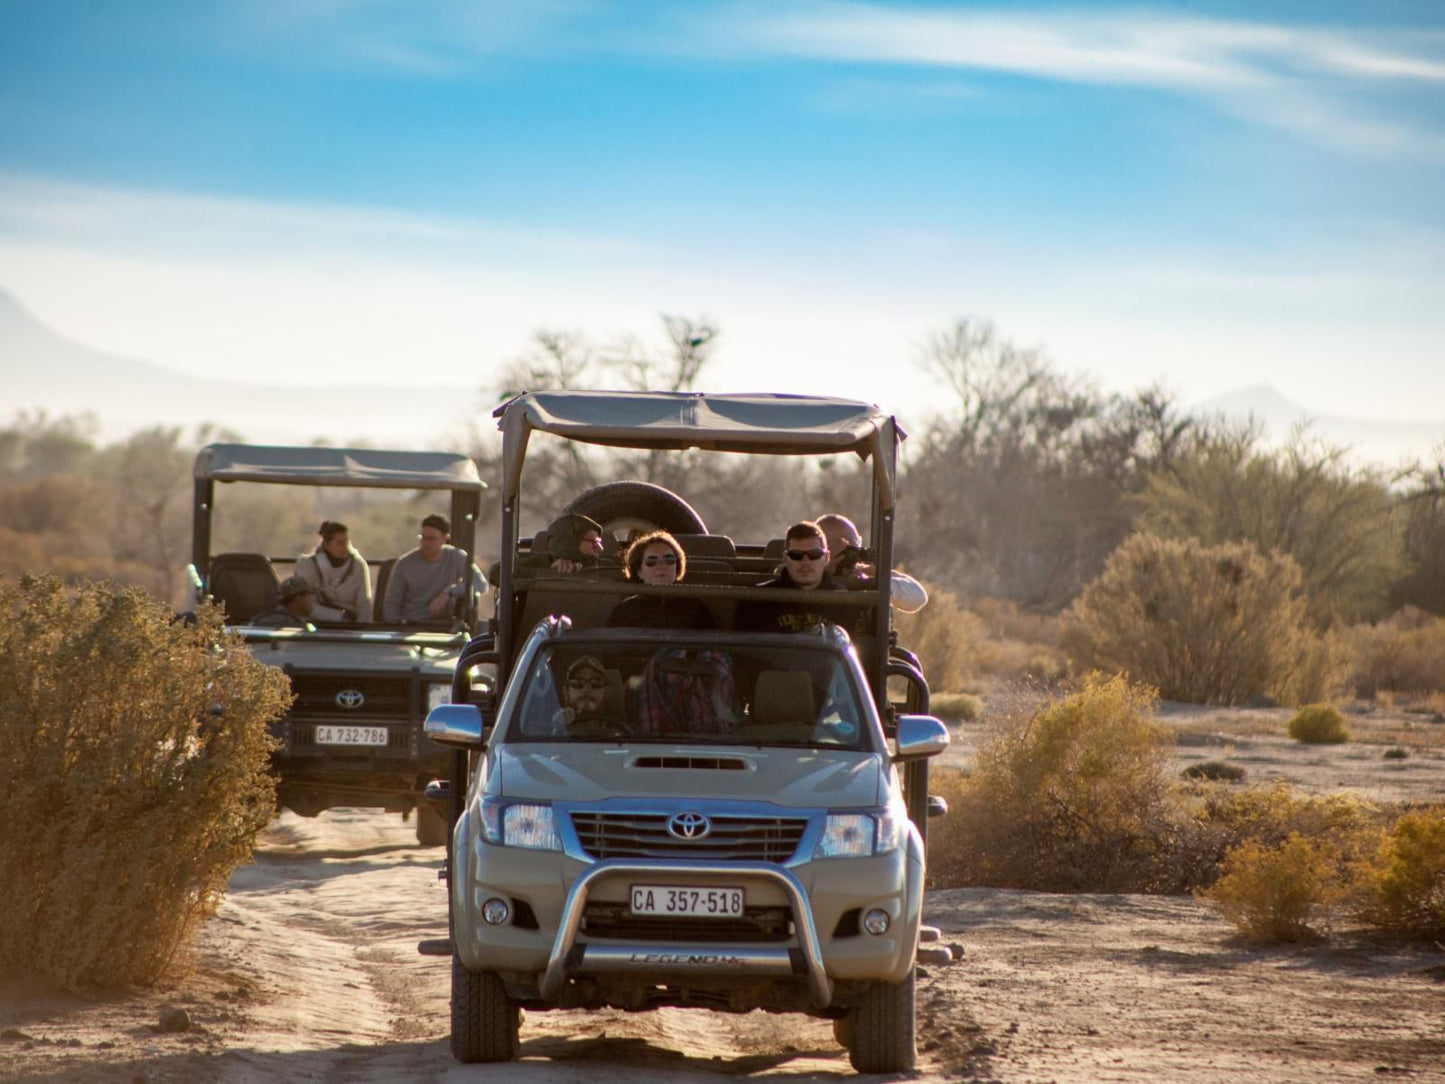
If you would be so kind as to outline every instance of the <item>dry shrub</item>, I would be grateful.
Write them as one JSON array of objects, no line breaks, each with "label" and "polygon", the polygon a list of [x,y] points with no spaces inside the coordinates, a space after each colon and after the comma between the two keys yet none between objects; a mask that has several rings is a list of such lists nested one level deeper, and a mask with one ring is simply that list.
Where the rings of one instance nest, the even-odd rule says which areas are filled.
[{"label": "dry shrub", "polygon": [[978,750],[969,778],[939,776],[952,811],[931,831],[930,872],[937,886],[984,885],[1056,891],[1146,891],[1158,888],[1158,874],[1175,829],[1168,773],[1167,736],[1152,716],[1153,691],[1117,677],[1107,680],[1089,678],[1080,692],[1047,705],[1033,717],[1011,719]]},{"label": "dry shrub", "polygon": [[974,667],[978,673],[992,677],[1026,678],[1045,684],[1056,684],[1068,674],[1068,661],[1059,643],[1059,617],[1021,611],[1013,601],[984,598],[973,604],[972,610],[983,622],[983,635],[975,650]]},{"label": "dry shrub", "polygon": [[1406,812],[1391,827],[1370,861],[1359,863],[1356,885],[1359,915],[1379,928],[1402,936],[1439,941],[1445,940],[1445,806]]},{"label": "dry shrub", "polygon": [[1290,737],[1303,743],[1316,744],[1338,744],[1350,741],[1350,734],[1343,715],[1334,705],[1326,703],[1308,705],[1300,709],[1288,722],[1288,733]]},{"label": "dry shrub", "polygon": [[1386,621],[1373,625],[1355,626],[1350,632],[1353,667],[1352,683],[1358,696],[1376,696],[1386,690],[1398,693],[1427,694],[1445,690],[1445,618],[1434,617],[1412,607],[1407,607]]},{"label": "dry shrub", "polygon": [[1263,943],[1313,941],[1322,936],[1332,908],[1344,899],[1349,889],[1340,874],[1340,854],[1329,841],[1292,833],[1283,841],[1273,845],[1249,839],[1230,851],[1225,859],[1223,876],[1200,895],[1215,905],[1226,920],[1235,926],[1247,940]]},{"label": "dry shrub", "polygon": [[939,693],[930,695],[930,710],[934,715],[944,719],[970,722],[978,719],[982,712],[982,700],[977,696],[967,693]]},{"label": "dry shrub", "polygon": [[0,739],[8,763],[0,778],[0,819],[7,831],[0,857],[0,973],[40,977],[64,988],[142,984],[157,980],[198,921],[213,910],[232,870],[250,856],[255,836],[274,812],[274,783],[267,770],[271,744],[266,723],[284,711],[291,694],[284,674],[251,658],[244,645],[223,632],[217,610],[205,607],[192,625],[175,622],[170,611],[139,589],[91,583],[68,589],[56,577],[25,577],[19,583],[0,577]]},{"label": "dry shrub", "polygon": [[1063,644],[1080,668],[1125,673],[1156,687],[1165,698],[1194,703],[1240,704],[1255,696],[1267,696],[1279,703],[1295,704],[1326,697],[1339,686],[1339,648],[1332,638],[1319,636],[1308,627],[1299,566],[1284,554],[1263,555],[1245,542],[1206,547],[1194,540],[1178,541],[1137,534],[1126,540],[1111,556],[1103,573],[1087,587],[1065,615]]},{"label": "dry shrub", "polygon": [[945,590],[931,590],[928,604],[914,614],[895,613],[893,619],[900,643],[918,655],[931,688],[958,692],[967,688],[973,677],[973,662],[981,636],[981,624],[978,618],[960,607],[954,595]]}]

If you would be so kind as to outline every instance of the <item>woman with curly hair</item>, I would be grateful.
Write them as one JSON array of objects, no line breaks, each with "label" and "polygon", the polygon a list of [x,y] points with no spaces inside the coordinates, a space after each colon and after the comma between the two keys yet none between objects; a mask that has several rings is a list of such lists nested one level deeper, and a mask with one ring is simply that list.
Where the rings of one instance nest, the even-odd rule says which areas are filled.
[{"label": "woman with curly hair", "polygon": [[[680,594],[675,597],[658,594],[625,597],[613,610],[607,621],[608,627],[628,627],[686,629],[711,629],[716,627],[710,611],[700,599]],[[679,542],[668,531],[658,530],[642,535],[631,543],[624,558],[627,579],[646,585],[663,586],[675,584],[682,580],[686,567],[685,554]]]}]

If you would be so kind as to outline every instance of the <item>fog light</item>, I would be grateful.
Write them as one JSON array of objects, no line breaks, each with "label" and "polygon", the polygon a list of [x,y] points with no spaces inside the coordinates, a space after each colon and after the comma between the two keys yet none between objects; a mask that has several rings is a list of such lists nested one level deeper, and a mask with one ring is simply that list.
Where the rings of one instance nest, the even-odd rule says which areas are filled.
[{"label": "fog light", "polygon": [[889,930],[890,920],[888,913],[881,909],[870,909],[863,917],[862,926],[870,935],[881,936]]},{"label": "fog light", "polygon": [[493,897],[485,902],[482,909],[482,915],[486,923],[494,926],[504,924],[510,919],[510,907],[506,901]]}]

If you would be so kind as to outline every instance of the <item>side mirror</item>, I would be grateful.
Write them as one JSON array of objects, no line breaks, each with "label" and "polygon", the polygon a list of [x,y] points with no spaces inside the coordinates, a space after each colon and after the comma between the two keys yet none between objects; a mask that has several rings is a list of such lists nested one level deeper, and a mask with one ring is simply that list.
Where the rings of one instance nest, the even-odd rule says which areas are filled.
[{"label": "side mirror", "polygon": [[428,738],[439,743],[460,746],[473,746],[482,744],[483,725],[481,712],[475,704],[441,704],[431,709],[425,719],[423,729]]},{"label": "side mirror", "polygon": [[897,719],[895,761],[903,761],[931,757],[941,752],[949,746],[951,739],[946,726],[936,717],[924,715],[899,715]]}]

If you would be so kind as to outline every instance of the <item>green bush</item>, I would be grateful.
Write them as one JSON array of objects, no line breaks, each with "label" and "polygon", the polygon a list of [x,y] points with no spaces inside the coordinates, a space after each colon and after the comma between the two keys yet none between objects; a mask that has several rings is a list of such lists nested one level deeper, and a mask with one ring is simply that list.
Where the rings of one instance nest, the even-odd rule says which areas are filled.
[{"label": "green bush", "polygon": [[1224,875],[1200,895],[1211,902],[1248,940],[1268,943],[1318,940],[1322,935],[1332,907],[1345,898],[1347,888],[1339,873],[1340,857],[1329,842],[1294,833],[1276,845],[1249,839],[1232,849],[1224,860]]},{"label": "green bush", "polygon": [[949,800],[951,812],[930,831],[930,876],[935,886],[984,885],[1058,891],[1139,891],[1159,888],[1159,874],[1174,832],[1173,799],[1169,789],[1167,739],[1152,713],[1152,691],[1117,678],[1088,680],[1080,692],[1046,706],[1034,717],[1009,719],[979,749],[968,778],[941,774],[931,789]]},{"label": "green bush", "polygon": [[1359,863],[1356,883],[1360,916],[1378,927],[1401,936],[1439,941],[1445,940],[1445,806],[1405,813],[1393,824],[1370,861]]},{"label": "green bush", "polygon": [[1156,687],[1165,698],[1195,703],[1239,704],[1255,696],[1267,696],[1280,703],[1296,704],[1330,695],[1344,672],[1335,640],[1315,634],[1307,622],[1299,568],[1289,557],[1275,553],[1266,558],[1245,542],[1206,547],[1196,541],[1174,541],[1141,534],[1130,537],[1112,554],[1103,573],[1091,583],[1066,613],[1062,635],[1065,648],[1080,669],[1125,674]]},{"label": "green bush", "polygon": [[175,622],[170,611],[141,590],[88,582],[70,589],[56,578],[23,578],[19,584],[0,577],[0,741],[8,764],[0,777],[0,818],[7,830],[0,856],[0,974],[36,977],[63,987],[145,984],[158,979],[199,920],[213,910],[233,868],[249,858],[256,834],[274,812],[267,721],[283,712],[291,694],[284,673],[253,660],[244,645],[223,633],[218,612],[205,607],[192,625]]},{"label": "green bush", "polygon": [[1288,733],[1291,738],[1304,743],[1317,744],[1338,744],[1350,741],[1350,734],[1343,715],[1332,704],[1321,703],[1304,706],[1288,722]]}]

